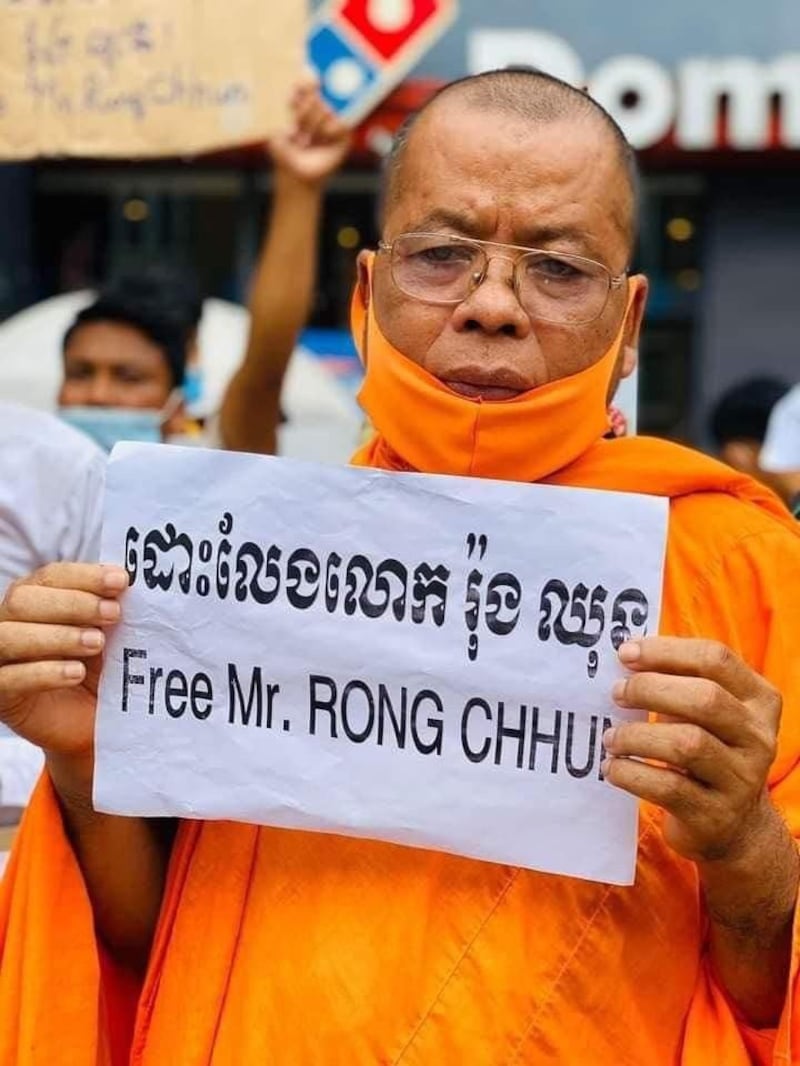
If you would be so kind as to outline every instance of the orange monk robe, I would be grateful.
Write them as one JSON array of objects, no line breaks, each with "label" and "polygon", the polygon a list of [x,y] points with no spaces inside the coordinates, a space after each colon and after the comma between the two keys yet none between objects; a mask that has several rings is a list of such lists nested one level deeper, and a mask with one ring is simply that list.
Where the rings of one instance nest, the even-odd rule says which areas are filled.
[{"label": "orange monk robe", "polygon": [[[275,1066],[443,1066],[488,1066],[549,1063],[601,1066],[716,1066],[800,1062],[800,1004],[796,1004],[797,948],[779,1030],[755,1033],[741,1024],[709,970],[705,947],[705,923],[695,867],[672,853],[662,841],[657,810],[643,809],[635,887],[611,887],[382,843],[227,823],[181,824],[150,967],[141,989],[132,1040],[125,1032],[125,989],[108,965],[101,974],[89,905],[46,777],[27,812],[0,899],[0,1066],[84,1066],[88,1063],[197,1066],[269,1063]],[[800,537],[775,500],[753,482],[702,456],[664,442],[645,440],[598,441],[595,414],[582,420],[596,437],[546,480],[565,485],[663,494],[671,498],[662,633],[721,639],[781,689],[787,704],[769,788],[795,836],[800,836],[800,675],[798,666]],[[410,466],[384,438],[377,438],[357,461],[396,469]],[[541,463],[559,426],[543,416],[536,461]],[[474,454],[468,461],[496,464],[503,449],[491,435],[492,456]],[[375,336],[367,364],[393,354]],[[366,406],[379,428],[387,412],[373,398]],[[117,1020],[109,1038],[108,1015]]]}]

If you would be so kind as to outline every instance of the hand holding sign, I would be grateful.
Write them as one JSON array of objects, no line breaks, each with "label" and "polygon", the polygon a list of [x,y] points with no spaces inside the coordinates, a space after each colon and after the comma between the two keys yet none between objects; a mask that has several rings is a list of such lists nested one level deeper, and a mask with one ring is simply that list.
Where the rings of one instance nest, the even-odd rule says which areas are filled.
[{"label": "hand holding sign", "polygon": [[128,585],[127,573],[119,568],[85,564],[57,563],[45,567],[28,578],[13,583],[0,607],[0,720],[20,736],[43,749],[50,756],[73,763],[84,788],[90,788],[94,724],[101,653],[105,644],[105,630],[120,619],[119,595]]},{"label": "hand holding sign", "polygon": [[128,586],[128,574],[120,567],[56,562],[10,587],[0,610],[0,721],[46,752],[48,775],[58,794],[71,841],[82,870],[100,937],[120,962],[130,971],[144,973],[159,912],[171,841],[171,826],[134,819],[109,819],[93,810],[94,740],[98,679],[107,630],[122,617],[118,598]]},{"label": "hand holding sign", "polygon": [[621,707],[637,706],[659,715],[659,722],[623,723],[607,733],[604,741],[612,756],[605,768],[608,780],[636,796],[659,805],[665,812],[663,832],[669,846],[696,863],[707,916],[712,968],[741,1015],[756,1029],[776,1028],[784,1008],[787,973],[790,967],[800,867],[797,845],[766,791],[767,775],[776,753],[781,701],[773,687],[722,644],[702,639],[657,638],[630,643],[621,650],[621,657],[633,675],[615,686],[615,698]]},{"label": "hand holding sign", "polygon": [[[699,863],[737,857],[776,815],[766,792],[767,774],[775,756],[782,700],[776,690],[721,644],[705,640],[659,638],[626,645],[619,651],[621,659],[634,673],[614,687],[617,705],[647,710],[669,721],[623,723],[605,737],[606,749],[612,757],[606,770],[606,780],[666,810],[664,831],[667,842],[682,855]],[[639,760],[657,760],[658,766]]]}]

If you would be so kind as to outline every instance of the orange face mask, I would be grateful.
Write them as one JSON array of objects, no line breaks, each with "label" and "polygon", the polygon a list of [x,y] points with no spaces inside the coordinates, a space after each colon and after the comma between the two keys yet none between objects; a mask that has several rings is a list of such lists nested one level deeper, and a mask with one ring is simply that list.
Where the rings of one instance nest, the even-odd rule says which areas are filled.
[{"label": "orange face mask", "polygon": [[[581,372],[501,402],[473,400],[454,393],[433,376],[393,347],[380,331],[374,312],[374,300],[366,308],[357,285],[350,310],[353,335],[367,372],[358,398],[377,433],[396,461],[392,465],[421,472],[473,476],[505,480],[538,481],[574,461],[609,430],[608,393],[622,343],[624,323],[611,346],[598,362]],[[369,261],[370,283],[373,260]]]}]

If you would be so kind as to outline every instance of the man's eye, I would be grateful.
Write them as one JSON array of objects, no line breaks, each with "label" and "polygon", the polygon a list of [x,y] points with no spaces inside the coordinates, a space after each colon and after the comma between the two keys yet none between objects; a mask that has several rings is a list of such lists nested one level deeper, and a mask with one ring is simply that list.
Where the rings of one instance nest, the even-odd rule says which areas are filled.
[{"label": "man's eye", "polygon": [[127,384],[138,384],[145,380],[144,376],[138,371],[131,368],[121,367],[115,371],[115,376],[119,382]]},{"label": "man's eye", "polygon": [[92,376],[93,372],[90,366],[79,364],[67,364],[64,371],[65,379],[69,381],[82,381],[89,380]]},{"label": "man's eye", "polygon": [[467,264],[472,261],[473,256],[470,250],[450,245],[429,247],[417,253],[417,257],[426,263],[435,264],[456,265]]},{"label": "man's eye", "polygon": [[531,261],[531,267],[535,272],[545,277],[555,280],[561,280],[565,281],[582,279],[583,275],[576,267],[571,264],[559,259],[549,257],[544,259]]}]

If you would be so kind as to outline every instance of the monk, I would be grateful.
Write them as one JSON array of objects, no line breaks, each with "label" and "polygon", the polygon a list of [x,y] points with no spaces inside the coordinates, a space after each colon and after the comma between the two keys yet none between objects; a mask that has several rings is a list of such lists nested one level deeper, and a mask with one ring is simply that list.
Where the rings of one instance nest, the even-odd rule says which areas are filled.
[{"label": "monk", "polygon": [[92,731],[104,634],[124,609],[125,572],[115,567],[58,563],[11,588],[0,615],[0,718],[45,750],[47,766],[14,849],[0,901],[0,1066],[215,1064],[470,1066],[553,1063],[601,1066],[715,1066],[800,1062],[796,911],[800,822],[799,534],[776,498],[746,476],[679,446],[640,438],[608,439],[607,403],[621,374],[631,369],[646,301],[647,280],[628,274],[635,234],[636,178],[632,153],[612,119],[586,95],[544,74],[517,70],[485,74],[446,87],[403,131],[387,168],[382,239],[376,253],[361,254],[352,323],[367,369],[362,401],[377,434],[355,460],[371,466],[659,494],[671,500],[661,635],[625,643],[618,652],[627,672],[608,699],[650,711],[650,720],[620,725],[605,734],[607,786],[627,790],[642,801],[636,885],[613,887],[370,841],[229,823],[169,823],[105,816],[91,809]]}]

